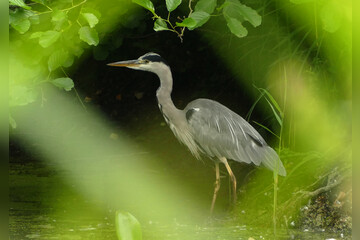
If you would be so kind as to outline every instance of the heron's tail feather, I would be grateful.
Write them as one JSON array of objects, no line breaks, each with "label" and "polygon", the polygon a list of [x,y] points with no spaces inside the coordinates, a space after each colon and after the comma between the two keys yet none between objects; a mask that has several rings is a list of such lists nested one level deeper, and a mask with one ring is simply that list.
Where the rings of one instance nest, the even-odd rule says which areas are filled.
[{"label": "heron's tail feather", "polygon": [[267,168],[273,171],[275,171],[276,168],[278,173],[278,174],[282,176],[286,176],[286,171],[278,155],[277,154],[271,147],[267,146],[264,150],[264,157],[262,161],[262,164]]}]

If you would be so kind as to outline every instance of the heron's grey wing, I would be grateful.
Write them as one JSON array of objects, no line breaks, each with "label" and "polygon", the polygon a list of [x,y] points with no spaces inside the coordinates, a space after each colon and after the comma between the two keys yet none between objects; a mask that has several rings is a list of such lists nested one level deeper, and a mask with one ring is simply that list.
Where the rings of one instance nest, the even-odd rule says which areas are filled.
[{"label": "heron's grey wing", "polygon": [[215,101],[206,99],[197,99],[187,105],[184,111],[194,138],[199,146],[208,156],[217,158],[224,157],[240,162],[253,163],[256,165],[262,164],[271,170],[275,170],[278,161],[278,173],[285,176],[286,172],[276,152],[270,147],[256,130],[245,120],[237,114],[219,103]]}]

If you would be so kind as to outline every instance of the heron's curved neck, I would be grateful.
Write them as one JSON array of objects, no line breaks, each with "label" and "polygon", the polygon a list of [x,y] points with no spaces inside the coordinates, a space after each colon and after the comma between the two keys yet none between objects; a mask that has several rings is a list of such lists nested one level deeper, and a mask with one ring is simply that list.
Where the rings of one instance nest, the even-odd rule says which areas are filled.
[{"label": "heron's curved neck", "polygon": [[171,94],[173,85],[173,80],[170,68],[166,67],[156,72],[160,80],[160,86],[157,91],[156,94],[158,101],[159,106],[164,115],[168,117],[170,117],[175,114],[179,111],[175,106],[171,98]]}]

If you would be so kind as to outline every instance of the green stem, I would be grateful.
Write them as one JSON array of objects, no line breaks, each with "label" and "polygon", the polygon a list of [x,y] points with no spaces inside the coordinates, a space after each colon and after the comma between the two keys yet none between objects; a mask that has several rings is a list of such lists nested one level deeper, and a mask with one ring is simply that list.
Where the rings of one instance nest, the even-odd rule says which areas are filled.
[{"label": "green stem", "polygon": [[[83,4],[87,2],[87,0],[85,0],[81,2],[68,8],[62,9],[59,11],[68,11],[80,6]],[[53,11],[51,8],[47,6],[47,7],[52,10],[49,11],[41,12],[36,15],[48,14],[46,13],[52,13]]]},{"label": "green stem", "polygon": [[74,90],[76,95],[78,99],[85,111],[87,111],[87,109],[80,97],[75,87],[74,86]]},{"label": "green stem", "polygon": [[[87,109],[80,97],[75,87],[74,86],[74,90],[76,95],[78,99],[85,111],[87,111]],[[69,77],[66,72],[63,68],[62,66],[61,69],[62,71],[66,77]]]},{"label": "green stem", "polygon": [[[189,5],[188,6],[190,10],[189,14],[188,15],[189,18],[192,13],[193,11],[191,4],[192,4],[192,0],[189,0]],[[181,42],[182,41],[182,37],[184,34],[185,28],[184,26],[181,30],[181,35],[178,36],[181,38]]]}]

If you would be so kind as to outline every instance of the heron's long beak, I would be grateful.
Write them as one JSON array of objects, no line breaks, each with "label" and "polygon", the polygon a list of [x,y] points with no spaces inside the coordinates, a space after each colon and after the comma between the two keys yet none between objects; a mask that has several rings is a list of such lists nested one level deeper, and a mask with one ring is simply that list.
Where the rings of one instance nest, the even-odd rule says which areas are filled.
[{"label": "heron's long beak", "polygon": [[129,67],[138,66],[140,64],[138,60],[128,60],[126,61],[122,61],[106,64],[109,66],[124,67]]}]

